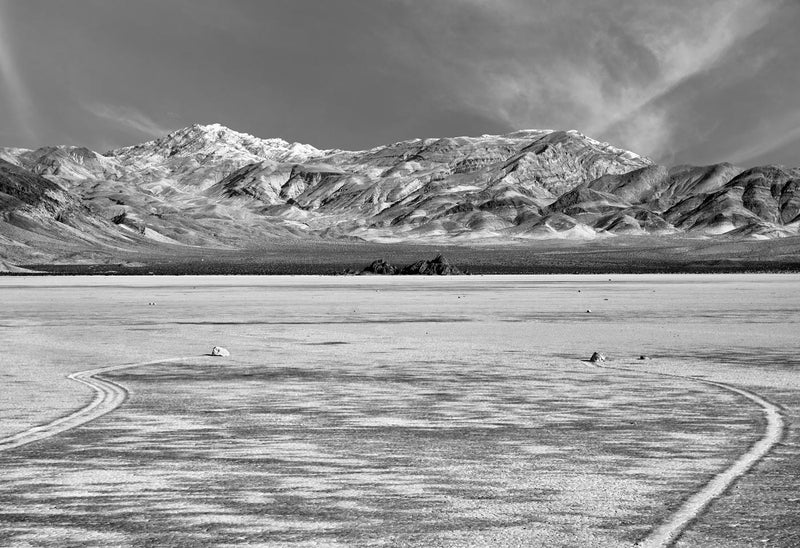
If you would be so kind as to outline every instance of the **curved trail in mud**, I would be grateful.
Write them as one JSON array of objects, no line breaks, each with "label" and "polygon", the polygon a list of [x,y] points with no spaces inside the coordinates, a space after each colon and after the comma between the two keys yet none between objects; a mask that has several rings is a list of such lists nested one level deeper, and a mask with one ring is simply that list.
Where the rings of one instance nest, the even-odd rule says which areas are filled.
[{"label": "curved trail in mud", "polygon": [[[754,392],[719,382],[686,376],[647,372],[645,373],[694,381],[726,390],[744,397],[761,407],[767,422],[765,433],[751,448],[726,469],[719,473],[700,490],[691,495],[681,506],[660,525],[652,530],[648,536],[636,545],[640,548],[666,548],[673,545],[691,522],[703,512],[711,502],[720,496],[759,461],[768,454],[783,436],[785,426],[779,407]],[[189,358],[183,357],[97,368],[72,373],[67,377],[90,387],[95,393],[94,399],[87,405],[61,418],[0,439],[0,452],[12,449],[57,435],[96,419],[116,409],[127,399],[128,391],[122,386],[110,380],[99,378],[101,374],[124,369],[184,360]],[[639,370],[617,367],[603,366],[603,368],[628,372],[643,373]]]},{"label": "curved trail in mud", "polygon": [[112,381],[96,377],[103,373],[148,365],[173,362],[188,359],[184,357],[156,360],[131,364],[127,364],[97,368],[81,371],[68,375],[68,378],[90,387],[95,393],[94,399],[87,405],[65,416],[48,423],[30,428],[10,436],[0,438],[0,452],[12,449],[51,437],[96,419],[116,409],[127,399],[128,391],[122,386]]},{"label": "curved trail in mud", "polygon": [[[779,407],[756,393],[724,383],[686,376],[647,372],[654,375],[671,377],[694,381],[726,390],[743,396],[762,408],[767,424],[764,435],[730,466],[713,477],[703,488],[692,495],[671,515],[660,525],[652,530],[646,538],[635,545],[640,548],[668,548],[676,542],[692,521],[699,517],[709,504],[719,497],[758,462],[770,452],[783,436],[785,427]],[[643,372],[632,369],[613,367],[604,368],[630,372]]]}]

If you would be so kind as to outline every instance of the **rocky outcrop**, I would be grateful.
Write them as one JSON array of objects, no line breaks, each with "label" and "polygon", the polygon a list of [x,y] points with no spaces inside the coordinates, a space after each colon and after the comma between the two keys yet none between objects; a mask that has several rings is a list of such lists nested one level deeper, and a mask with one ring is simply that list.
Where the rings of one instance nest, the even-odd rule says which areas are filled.
[{"label": "rocky outcrop", "polygon": [[441,276],[456,275],[463,275],[464,273],[454,266],[450,264],[448,260],[441,255],[437,255],[433,260],[423,260],[416,262],[401,269],[399,274],[404,275],[437,275]]},{"label": "rocky outcrop", "polygon": [[462,275],[467,274],[451,264],[446,258],[440,254],[431,260],[421,260],[401,268],[397,268],[385,260],[381,259],[375,260],[361,271],[347,270],[343,274],[372,275],[436,275],[440,276],[455,275]]},{"label": "rocky outcrop", "polygon": [[391,275],[397,274],[399,270],[383,259],[380,259],[372,262],[370,265],[363,269],[362,274]]}]

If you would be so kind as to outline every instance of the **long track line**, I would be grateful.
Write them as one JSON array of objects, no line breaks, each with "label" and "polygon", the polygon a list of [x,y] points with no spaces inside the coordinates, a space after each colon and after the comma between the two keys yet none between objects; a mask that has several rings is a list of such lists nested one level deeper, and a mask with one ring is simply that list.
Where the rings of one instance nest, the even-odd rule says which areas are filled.
[{"label": "long track line", "polygon": [[[729,467],[715,475],[703,488],[693,494],[674,512],[664,521],[650,532],[647,537],[635,544],[639,548],[668,548],[676,542],[689,525],[701,515],[713,501],[721,496],[740,478],[771,451],[774,446],[783,438],[785,427],[784,421],[779,407],[761,396],[751,391],[724,383],[695,377],[651,372],[647,374],[690,380],[723,389],[744,397],[761,407],[767,422],[764,435],[757,441]],[[641,370],[603,366],[603,368],[629,372],[644,373]]]},{"label": "long track line", "polygon": [[33,427],[7,437],[0,438],[0,452],[13,449],[54,436],[96,419],[112,411],[121,405],[128,398],[128,391],[122,386],[110,380],[99,378],[101,374],[124,369],[184,360],[185,358],[170,358],[137,363],[95,368],[70,374],[68,378],[90,387],[95,393],[93,400],[85,406],[67,415],[47,423]]},{"label": "long track line", "polygon": [[[785,427],[779,407],[756,393],[719,382],[693,377],[648,372],[649,374],[690,380],[723,389],[743,396],[761,407],[768,423],[764,435],[729,467],[716,475],[699,491],[690,496],[681,506],[661,524],[652,530],[648,536],[636,545],[640,548],[666,548],[674,544],[692,521],[702,514],[711,502],[719,497],[758,462],[770,452],[783,436]],[[6,451],[51,437],[96,419],[116,409],[127,399],[128,391],[122,386],[112,381],[97,377],[103,373],[142,366],[179,361],[188,358],[172,358],[152,361],[90,369],[71,374],[67,377],[88,386],[95,391],[95,397],[89,404],[61,418],[0,439],[0,451]],[[603,366],[603,368],[638,373],[643,371],[627,368]]]}]

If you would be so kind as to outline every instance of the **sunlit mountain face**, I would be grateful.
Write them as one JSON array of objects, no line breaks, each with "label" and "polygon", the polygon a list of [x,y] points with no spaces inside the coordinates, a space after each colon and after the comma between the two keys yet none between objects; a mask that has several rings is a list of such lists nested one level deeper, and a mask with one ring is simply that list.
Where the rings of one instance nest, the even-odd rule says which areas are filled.
[{"label": "sunlit mountain face", "polygon": [[649,159],[573,131],[525,130],[503,135],[415,139],[361,151],[325,150],[277,139],[262,139],[216,125],[195,125],[143,144],[101,153],[83,148],[64,146],[35,149],[0,148],[0,259],[10,262],[53,259],[88,250],[108,253],[147,247],[198,248],[245,249],[276,241],[303,240],[470,244],[487,242],[502,244],[548,239],[583,241],[628,236],[769,239],[797,235],[800,229],[800,169],[769,165],[746,169],[728,164],[669,167],[654,164]]}]

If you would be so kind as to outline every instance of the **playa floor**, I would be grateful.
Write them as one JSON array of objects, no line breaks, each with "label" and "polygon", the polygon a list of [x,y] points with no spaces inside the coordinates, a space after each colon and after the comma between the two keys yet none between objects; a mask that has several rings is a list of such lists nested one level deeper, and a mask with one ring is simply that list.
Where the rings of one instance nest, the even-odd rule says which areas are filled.
[{"label": "playa floor", "polygon": [[[93,392],[66,375],[93,368],[144,362],[154,363],[107,373],[102,377],[125,388],[127,400],[112,412],[76,428],[24,446],[0,452],[0,546],[305,546],[316,545],[469,546],[633,546],[765,435],[765,412],[746,397],[703,380],[746,389],[780,406],[786,428],[776,446],[682,532],[676,546],[794,546],[800,543],[796,514],[800,457],[800,275],[610,276],[483,276],[448,278],[312,277],[0,277],[0,380],[0,438],[52,421],[92,402]],[[595,368],[584,361],[596,350],[608,355],[607,367]],[[205,356],[215,344],[231,350],[229,359]]]}]

